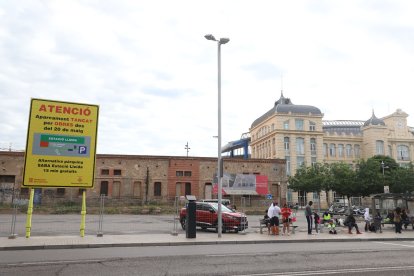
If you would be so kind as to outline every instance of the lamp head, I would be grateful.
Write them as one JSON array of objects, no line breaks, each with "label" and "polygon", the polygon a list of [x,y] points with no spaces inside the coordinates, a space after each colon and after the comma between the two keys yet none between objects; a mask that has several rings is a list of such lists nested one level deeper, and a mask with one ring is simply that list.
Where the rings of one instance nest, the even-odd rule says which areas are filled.
[{"label": "lamp head", "polygon": [[208,34],[204,36],[207,40],[211,40],[216,41],[215,37],[211,34]]},{"label": "lamp head", "polygon": [[220,44],[224,44],[228,43],[230,39],[228,38],[220,38],[219,42]]}]

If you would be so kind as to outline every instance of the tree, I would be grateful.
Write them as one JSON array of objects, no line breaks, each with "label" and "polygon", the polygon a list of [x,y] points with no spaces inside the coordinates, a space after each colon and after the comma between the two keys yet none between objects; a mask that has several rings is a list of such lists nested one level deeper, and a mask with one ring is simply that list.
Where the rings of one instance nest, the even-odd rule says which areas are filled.
[{"label": "tree", "polygon": [[299,168],[294,176],[290,176],[288,182],[289,180],[289,188],[295,191],[314,192],[320,193],[325,187],[327,178],[326,179],[327,165],[325,164],[318,163],[308,167],[303,166]]},{"label": "tree", "polygon": [[356,167],[356,174],[359,186],[359,191],[357,195],[362,197],[369,196],[372,194],[380,193],[383,192],[384,180],[383,178],[381,164],[379,160],[375,156],[366,160],[360,160]]},{"label": "tree", "polygon": [[409,192],[410,193],[414,191],[414,171],[413,166],[411,163],[408,168],[402,167],[398,167],[390,173],[390,191],[393,193],[405,193]]},{"label": "tree", "polygon": [[349,164],[341,163],[334,163],[330,165],[331,181],[329,188],[333,190],[343,196],[346,196],[348,200],[348,206],[350,203],[350,198],[356,195],[360,192],[356,177],[356,173]]}]

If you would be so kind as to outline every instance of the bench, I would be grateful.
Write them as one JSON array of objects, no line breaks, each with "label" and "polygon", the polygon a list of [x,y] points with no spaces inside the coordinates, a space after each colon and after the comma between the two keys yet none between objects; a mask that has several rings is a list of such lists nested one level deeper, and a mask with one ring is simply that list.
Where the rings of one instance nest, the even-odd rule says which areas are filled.
[{"label": "bench", "polygon": [[[268,221],[264,219],[259,219],[259,222],[260,234],[263,234],[263,227],[267,227],[268,231],[269,234],[270,232],[270,225]],[[290,228],[292,229],[292,234],[295,234],[295,229],[299,226],[294,225],[293,226],[291,222]],[[279,228],[283,229],[283,224],[281,224],[280,223]]]},{"label": "bench", "polygon": [[[413,230],[414,230],[414,219],[410,219],[407,224],[407,222],[404,223],[403,221],[402,226],[406,225],[408,225],[406,226],[411,225]],[[381,224],[382,228],[383,227],[386,225],[392,225],[393,228],[395,225],[393,221],[386,221],[388,222],[382,221]]]}]

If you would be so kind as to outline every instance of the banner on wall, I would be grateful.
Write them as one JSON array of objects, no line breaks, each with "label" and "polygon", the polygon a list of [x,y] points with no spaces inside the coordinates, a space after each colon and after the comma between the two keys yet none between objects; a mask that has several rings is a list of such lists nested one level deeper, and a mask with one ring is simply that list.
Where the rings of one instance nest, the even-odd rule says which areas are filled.
[{"label": "banner on wall", "polygon": [[[264,195],[268,194],[268,177],[264,175],[244,174],[234,174],[224,173],[222,180],[222,195]],[[213,193],[217,195],[218,191],[217,177],[215,174],[214,179]]]},{"label": "banner on wall", "polygon": [[23,187],[71,187],[92,188],[94,181],[95,159],[99,106],[93,105],[37,99],[32,99],[31,102],[26,146],[24,170],[23,175]]}]

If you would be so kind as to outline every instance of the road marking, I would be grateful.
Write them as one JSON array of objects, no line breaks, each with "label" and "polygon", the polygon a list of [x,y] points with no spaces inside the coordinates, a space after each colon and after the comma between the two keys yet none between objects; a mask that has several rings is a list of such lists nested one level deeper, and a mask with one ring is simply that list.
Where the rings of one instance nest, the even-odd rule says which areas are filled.
[{"label": "road marking", "polygon": [[394,243],[382,242],[374,242],[376,243],[388,245],[392,245],[405,247],[409,247],[414,248],[414,245],[397,244]]},{"label": "road marking", "polygon": [[267,273],[257,274],[248,274],[232,275],[235,276],[299,276],[320,275],[326,275],[339,274],[352,273],[350,272],[357,273],[371,272],[380,271],[391,271],[410,270],[414,270],[414,266],[399,266],[397,267],[381,267],[365,268],[349,269],[327,270],[306,271],[290,272]]},{"label": "road marking", "polygon": [[122,258],[113,258],[109,259],[95,259],[75,260],[62,260],[48,261],[30,262],[14,263],[4,264],[0,264],[0,267],[13,267],[18,266],[16,267],[23,266],[32,266],[53,265],[74,264],[82,264],[95,263],[113,261],[122,260]]}]

